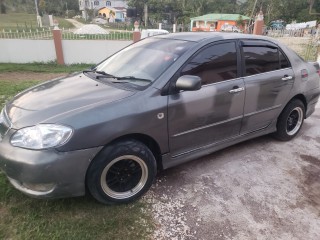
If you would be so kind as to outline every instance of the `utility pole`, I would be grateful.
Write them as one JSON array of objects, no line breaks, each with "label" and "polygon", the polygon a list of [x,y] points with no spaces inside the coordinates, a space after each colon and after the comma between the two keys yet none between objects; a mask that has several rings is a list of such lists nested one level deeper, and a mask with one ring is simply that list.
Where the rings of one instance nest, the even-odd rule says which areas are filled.
[{"label": "utility pole", "polygon": [[148,23],[148,6],[145,2],[144,7],[144,15],[145,27],[147,27]]},{"label": "utility pole", "polygon": [[42,27],[42,21],[40,16],[39,13],[37,0],[35,0],[35,4],[37,17],[37,23],[38,27]]},{"label": "utility pole", "polygon": [[39,16],[39,12],[38,7],[37,0],[35,0],[36,13],[38,17]]},{"label": "utility pole", "polygon": [[255,1],[251,14],[249,22],[248,26],[249,24],[249,26],[246,27],[246,31],[248,31],[248,28],[251,27],[250,23],[252,23],[252,20],[254,13],[258,0],[255,0]]},{"label": "utility pole", "polygon": [[66,1],[66,8],[67,18],[69,18],[68,4]]}]

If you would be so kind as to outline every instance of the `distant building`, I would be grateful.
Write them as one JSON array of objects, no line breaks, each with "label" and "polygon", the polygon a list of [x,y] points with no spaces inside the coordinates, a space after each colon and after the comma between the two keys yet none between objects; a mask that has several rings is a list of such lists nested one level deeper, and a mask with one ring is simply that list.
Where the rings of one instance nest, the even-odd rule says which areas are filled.
[{"label": "distant building", "polygon": [[244,26],[237,26],[237,23],[241,18],[243,22],[243,25],[246,25],[250,19],[249,17],[238,14],[206,14],[208,15],[198,16],[200,17],[191,18],[191,24],[190,22],[191,31],[242,31],[244,30]]},{"label": "distant building", "polygon": [[83,11],[86,9],[93,9],[97,10],[103,8],[103,7],[122,8],[126,8],[128,7],[127,2],[126,0],[79,0],[79,8],[82,12]]},{"label": "distant building", "polygon": [[104,7],[98,10],[98,16],[103,18],[108,19],[109,22],[125,22],[126,12],[125,8],[118,7],[114,8],[110,7]]}]

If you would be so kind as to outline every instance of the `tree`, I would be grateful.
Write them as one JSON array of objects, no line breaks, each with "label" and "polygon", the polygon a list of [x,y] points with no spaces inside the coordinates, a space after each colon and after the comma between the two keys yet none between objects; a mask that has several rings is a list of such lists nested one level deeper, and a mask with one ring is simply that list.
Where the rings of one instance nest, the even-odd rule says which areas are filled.
[{"label": "tree", "polygon": [[2,14],[6,14],[6,7],[4,1],[5,0],[0,0],[0,13]]},{"label": "tree", "polygon": [[245,26],[245,22],[242,17],[241,15],[240,15],[236,22],[236,25],[241,28],[243,28]]},{"label": "tree", "polygon": [[39,9],[41,13],[41,16],[44,12],[45,14],[46,4],[45,0],[40,0],[39,3]]},{"label": "tree", "polygon": [[149,17],[150,21],[158,22],[166,19],[173,23],[179,22],[182,23],[186,23],[190,22],[190,18],[193,17],[211,13],[236,13],[247,16],[254,17],[262,8],[265,18],[265,22],[268,23],[275,20],[283,20],[289,23],[294,20],[300,21],[308,21],[311,19],[315,20],[320,18],[320,15],[314,15],[310,16],[308,12],[311,4],[313,8],[312,12],[320,12],[320,0],[248,0],[243,3],[236,0],[174,0],[176,1],[168,0],[129,0],[129,6],[136,8],[141,21],[143,20],[144,12],[144,4],[147,4],[149,8]]}]

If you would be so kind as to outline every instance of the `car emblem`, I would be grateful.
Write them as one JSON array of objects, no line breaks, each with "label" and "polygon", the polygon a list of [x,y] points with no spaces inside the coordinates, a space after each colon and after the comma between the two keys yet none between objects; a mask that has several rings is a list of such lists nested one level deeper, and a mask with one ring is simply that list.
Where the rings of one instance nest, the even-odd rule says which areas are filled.
[{"label": "car emblem", "polygon": [[163,119],[164,117],[164,113],[158,113],[157,115],[158,119]]}]

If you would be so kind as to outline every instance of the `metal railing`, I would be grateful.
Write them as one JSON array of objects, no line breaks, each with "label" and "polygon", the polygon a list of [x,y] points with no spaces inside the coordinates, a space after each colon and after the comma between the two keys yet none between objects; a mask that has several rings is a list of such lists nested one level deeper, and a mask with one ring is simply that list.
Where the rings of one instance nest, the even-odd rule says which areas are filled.
[{"label": "metal railing", "polygon": [[44,29],[26,30],[14,30],[4,31],[6,30],[0,31],[0,39],[30,39],[34,40],[41,39],[51,39],[53,38],[52,31],[49,29],[48,29],[42,28]]},{"label": "metal railing", "polygon": [[121,30],[115,31],[111,31],[107,34],[75,34],[73,31],[69,30],[63,30],[62,33],[62,39],[65,40],[112,40],[125,41],[129,41],[133,39],[133,33],[134,32],[125,30],[119,31]]},{"label": "metal railing", "polygon": [[[107,34],[76,34],[70,29],[62,29],[62,39],[65,40],[125,40],[129,41],[133,39],[133,32],[125,30],[111,31]],[[52,29],[35,29],[33,30],[18,30],[0,31],[0,39],[23,39],[42,40],[53,39]]]}]

